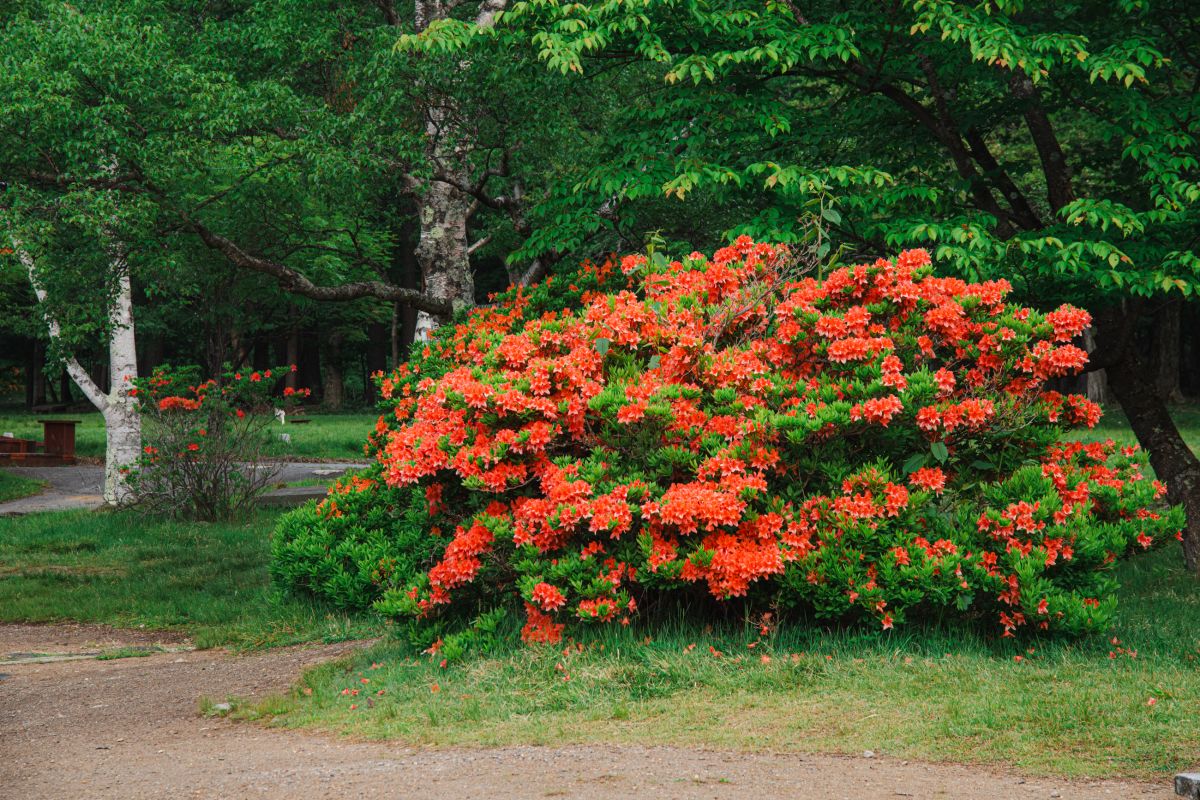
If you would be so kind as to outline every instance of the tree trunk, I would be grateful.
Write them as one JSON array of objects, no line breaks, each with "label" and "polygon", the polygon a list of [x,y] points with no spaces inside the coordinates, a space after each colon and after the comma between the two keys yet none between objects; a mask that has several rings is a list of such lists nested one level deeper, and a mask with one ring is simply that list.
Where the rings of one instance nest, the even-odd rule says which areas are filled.
[{"label": "tree trunk", "polygon": [[[399,315],[396,338],[396,358],[393,363],[393,368],[397,368],[400,362],[407,359],[416,338],[415,334],[418,312],[409,305],[399,305]],[[415,245],[402,251],[402,285],[411,288],[420,288],[422,281],[420,271],[420,265],[416,262]]]},{"label": "tree trunk", "polygon": [[[470,246],[467,226],[475,205],[474,199],[456,187],[469,186],[472,182],[469,159],[471,132],[456,119],[456,110],[449,99],[436,98],[427,112],[425,155],[434,172],[417,198],[420,232],[415,254],[421,270],[425,293],[451,302],[454,311],[475,305],[474,284],[469,258]],[[422,31],[434,20],[446,17],[451,6],[436,0],[415,0],[414,19],[418,32]],[[496,15],[504,8],[506,0],[482,0],[474,20],[480,28],[492,27]],[[418,314],[415,335],[416,340],[426,340],[434,328],[446,321],[423,311]]]},{"label": "tree trunk", "polygon": [[32,400],[30,408],[46,404],[45,362],[46,358],[45,346],[39,341],[35,341],[32,366]]},{"label": "tree trunk", "polygon": [[[455,309],[472,306],[474,302],[474,284],[468,254],[467,226],[471,208],[471,199],[447,183],[435,179],[430,182],[419,203],[420,238],[415,253],[421,269],[425,292],[433,297],[449,300]],[[431,133],[432,142],[428,149],[433,163],[462,159],[458,153],[446,153],[442,138],[447,134],[443,131],[437,134]],[[424,341],[440,323],[447,321],[421,311],[417,319],[416,339]],[[457,166],[452,168],[456,177],[465,177],[465,169]]]},{"label": "tree trunk", "polygon": [[330,410],[337,411],[341,409],[344,403],[344,377],[341,346],[344,337],[342,333],[334,332],[324,338],[325,345],[323,354],[324,370],[324,377],[322,397],[323,405]]},{"label": "tree trunk", "polygon": [[397,368],[399,361],[400,314],[399,305],[393,303],[390,330],[390,355],[389,370],[393,370]]},{"label": "tree trunk", "polygon": [[65,370],[60,370],[59,379],[59,389],[60,401],[65,404],[71,404],[74,400],[72,396],[70,378]]},{"label": "tree trunk", "polygon": [[[1200,462],[1185,442],[1170,415],[1166,404],[1157,392],[1148,367],[1139,353],[1131,332],[1120,338],[1115,332],[1124,326],[1130,329],[1134,321],[1125,319],[1101,329],[1101,344],[1108,348],[1108,384],[1120,403],[1141,446],[1148,451],[1150,462],[1158,478],[1167,485],[1169,502],[1182,506],[1188,519],[1183,534],[1183,550],[1188,569],[1200,577]],[[1113,337],[1125,339],[1121,342],[1113,341]]]},{"label": "tree trunk", "polygon": [[31,411],[35,403],[36,387],[36,375],[39,368],[38,352],[39,344],[37,340],[33,340],[26,356],[25,383],[25,407],[26,411]]},{"label": "tree trunk", "polygon": [[387,323],[377,322],[368,324],[368,342],[365,363],[364,400],[367,404],[374,406],[376,400],[376,387],[372,375],[387,371],[389,329]]},{"label": "tree trunk", "polygon": [[1154,357],[1154,385],[1159,396],[1168,404],[1181,404],[1184,400],[1180,384],[1180,374],[1182,335],[1182,302],[1178,300],[1171,300],[1164,305],[1155,318],[1153,343]]},{"label": "tree trunk", "polygon": [[[285,377],[285,387],[293,390],[297,389],[297,374],[300,358],[300,347],[299,332],[294,326],[288,333],[286,341],[286,354],[285,359],[288,366],[296,369],[289,372]],[[293,309],[293,319],[295,314]]]},{"label": "tree trunk", "polygon": [[[110,391],[105,394],[73,355],[66,357],[65,367],[74,382],[104,417],[106,432],[106,453],[104,499],[108,505],[122,505],[132,500],[132,491],[128,481],[128,470],[136,464],[141,454],[141,420],[133,390],[133,382],[137,375],[136,342],[133,315],[131,282],[125,257],[119,243],[114,243],[110,250],[110,275],[111,281],[108,313],[109,329],[108,337],[109,361],[108,368]],[[36,263],[21,241],[12,237],[13,249],[26,270],[29,281],[42,308],[51,342],[61,340],[61,327],[57,319],[46,307],[47,293],[38,276]]]},{"label": "tree trunk", "polygon": [[[1091,401],[1104,406],[1111,404],[1113,400],[1109,389],[1106,370],[1092,370],[1085,373],[1085,389],[1086,397]],[[1096,342],[1094,330],[1090,328],[1083,333],[1084,348],[1090,355],[1096,351]]]},{"label": "tree trunk", "polygon": [[323,385],[322,378],[322,358],[321,348],[317,341],[318,331],[302,331],[298,340],[298,355],[297,362],[298,370],[295,376],[297,380],[297,388],[308,388],[315,393]]},{"label": "tree trunk", "polygon": [[110,267],[116,284],[109,308],[109,356],[110,390],[103,413],[106,426],[106,461],[104,499],[110,505],[123,505],[132,499],[132,490],[127,480],[128,470],[137,463],[141,455],[141,419],[135,395],[131,394],[138,374],[131,280],[124,252],[118,242],[111,249]]}]

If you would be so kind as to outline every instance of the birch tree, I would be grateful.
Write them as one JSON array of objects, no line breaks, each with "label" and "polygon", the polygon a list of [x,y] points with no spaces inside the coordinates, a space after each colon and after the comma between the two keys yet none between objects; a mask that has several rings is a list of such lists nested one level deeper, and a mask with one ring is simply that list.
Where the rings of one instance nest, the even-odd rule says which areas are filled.
[{"label": "birch tree", "polygon": [[141,421],[133,381],[137,376],[136,346],[132,286],[127,259],[121,246],[110,242],[107,281],[111,288],[106,310],[109,386],[106,392],[79,362],[63,334],[63,327],[53,309],[36,260],[24,241],[11,234],[11,249],[24,269],[38,302],[52,346],[60,353],[66,369],[74,383],[103,416],[106,436],[105,476],[103,494],[106,505],[124,505],[134,499],[128,476],[129,469],[135,465],[141,454]]}]

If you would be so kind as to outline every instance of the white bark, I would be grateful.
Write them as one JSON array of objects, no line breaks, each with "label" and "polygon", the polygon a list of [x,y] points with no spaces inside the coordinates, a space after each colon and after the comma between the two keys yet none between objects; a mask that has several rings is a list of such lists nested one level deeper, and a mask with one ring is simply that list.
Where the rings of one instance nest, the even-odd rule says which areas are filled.
[{"label": "white bark", "polygon": [[106,437],[105,502],[111,505],[123,505],[134,498],[125,471],[136,464],[141,454],[141,419],[136,398],[132,393],[137,375],[136,343],[130,274],[124,252],[118,243],[110,248],[110,273],[116,284],[109,302],[109,356],[111,383],[105,412]]},{"label": "white bark", "polygon": [[[73,354],[66,355],[65,364],[69,375],[82,392],[104,417],[106,432],[106,463],[104,493],[105,502],[110,505],[122,505],[133,498],[124,470],[135,465],[141,453],[141,421],[135,398],[131,393],[137,372],[131,284],[124,255],[117,247],[111,253],[110,266],[116,287],[109,301],[109,323],[110,391],[106,394],[81,365]],[[29,281],[41,308],[51,342],[62,345],[62,326],[46,304],[47,293],[38,275],[35,260],[19,239],[12,237],[11,242],[18,259],[26,270]]]},{"label": "white bark", "polygon": [[[447,105],[435,105],[429,109],[426,127],[426,156],[434,168],[435,178],[429,182],[418,199],[420,237],[416,250],[416,257],[421,269],[425,292],[440,299],[449,300],[455,309],[474,306],[474,281],[469,259],[471,249],[466,228],[476,201],[455,186],[470,186],[471,178],[467,150],[470,134],[455,122],[455,109]],[[415,18],[418,31],[423,30],[431,21],[445,17],[448,8],[438,0],[415,0]],[[492,27],[497,14],[504,9],[507,0],[482,0],[476,18],[476,25],[482,28]],[[415,339],[423,342],[443,320],[422,310],[417,317]],[[438,175],[449,180],[437,180]]]}]

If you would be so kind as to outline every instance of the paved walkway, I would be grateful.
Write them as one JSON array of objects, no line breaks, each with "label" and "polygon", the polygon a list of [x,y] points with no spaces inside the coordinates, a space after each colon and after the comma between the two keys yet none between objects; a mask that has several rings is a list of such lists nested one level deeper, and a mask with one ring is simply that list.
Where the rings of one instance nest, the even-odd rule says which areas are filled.
[{"label": "paved walkway", "polygon": [[[201,717],[196,698],[257,697],[286,689],[306,667],[346,654],[357,645],[346,643],[233,656],[220,650],[163,653],[140,658],[0,664],[0,729],[0,797],[27,800],[124,800],[202,798],[341,800],[346,798],[436,800],[490,800],[654,798],[665,800],[744,800],[751,798],[802,800],[876,800],[883,797],[925,800],[1168,800],[1173,796],[1169,776],[1154,782],[1127,780],[1088,781],[1027,777],[1005,768],[799,753],[749,753],[688,748],[597,745],[416,749],[400,743],[370,742]],[[173,637],[156,643],[152,631],[124,631],[88,626],[0,625],[0,663],[11,653],[74,653],[124,645],[184,645]]]},{"label": "paved walkway", "polygon": [[[48,482],[48,488],[39,494],[0,504],[0,516],[20,515],[44,511],[93,510],[104,505],[102,496],[104,473],[103,467],[86,465],[59,467],[6,467],[5,470],[15,475]],[[275,482],[282,483],[313,480],[330,482],[348,470],[366,467],[366,463],[328,462],[281,462],[270,466],[280,469]],[[278,494],[281,498],[296,493],[294,488],[272,491],[268,497]],[[313,492],[303,493],[310,496]]]}]

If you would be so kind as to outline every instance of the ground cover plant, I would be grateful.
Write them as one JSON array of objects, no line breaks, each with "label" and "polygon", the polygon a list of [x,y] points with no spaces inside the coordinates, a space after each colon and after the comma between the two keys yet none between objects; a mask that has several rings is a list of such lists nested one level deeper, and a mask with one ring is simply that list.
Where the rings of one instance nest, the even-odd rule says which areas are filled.
[{"label": "ground cover plant", "polygon": [[1200,691],[1200,638],[1193,623],[1200,608],[1200,589],[1174,553],[1165,548],[1120,564],[1119,611],[1103,637],[1006,639],[933,623],[916,623],[889,634],[758,619],[708,623],[680,615],[642,615],[629,626],[582,627],[560,645],[532,647],[520,642],[518,615],[504,621],[502,637],[487,651],[447,665],[405,642],[389,639],[346,660],[310,671],[290,694],[243,706],[238,713],[288,727],[318,728],[351,736],[437,746],[560,745],[574,743],[677,745],[783,752],[873,752],[888,757],[992,764],[1029,774],[1158,779],[1194,767],[1200,736],[1191,721]]},{"label": "ground cover plant", "polygon": [[39,513],[4,520],[0,527],[0,622],[56,622],[68,620],[135,628],[169,629],[186,633],[199,648],[223,645],[251,647],[368,637],[378,633],[379,621],[333,611],[317,603],[281,597],[268,577],[269,533],[277,515],[263,512],[246,521],[234,523],[204,523],[156,520],[125,511],[112,513],[70,512]]},{"label": "ground cover plant", "polygon": [[1010,302],[1006,280],[976,284],[934,276],[924,250],[816,276],[797,275],[790,251],[743,238],[709,258],[697,253],[673,262],[655,250],[592,270],[617,287],[581,294],[579,307],[538,315],[520,295],[474,315],[427,354],[439,369],[404,368],[381,386],[396,408],[376,432],[379,467],[340,485],[332,497],[279,530],[273,566],[282,583],[348,604],[367,599],[381,612],[416,620],[411,632],[449,660],[489,635],[509,608],[524,606],[526,642],[558,642],[567,625],[629,621],[639,607],[670,595],[699,596],[761,613],[806,612],[886,631],[915,618],[956,618],[984,623],[1006,637],[1027,631],[1103,631],[1115,610],[1113,566],[1120,557],[1175,538],[1183,518],[1160,503],[1166,488],[1149,478],[1141,452],[1112,442],[1061,443],[1064,427],[1097,424],[1101,409],[1083,398],[1048,391],[1047,381],[1081,371],[1088,358],[1073,342],[1091,322],[1087,312],[1066,305],[1045,314]]}]

